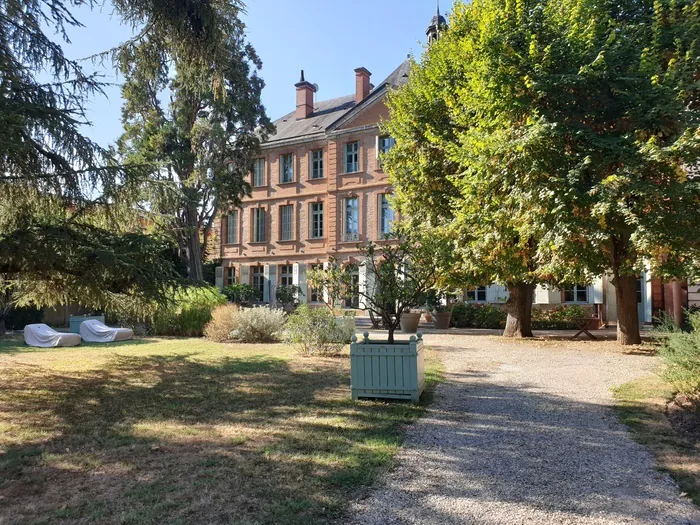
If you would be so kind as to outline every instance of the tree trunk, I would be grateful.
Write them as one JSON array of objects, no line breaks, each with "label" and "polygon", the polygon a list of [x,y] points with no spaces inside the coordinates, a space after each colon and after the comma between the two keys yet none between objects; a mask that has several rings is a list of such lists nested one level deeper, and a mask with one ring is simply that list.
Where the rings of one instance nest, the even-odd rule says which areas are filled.
[{"label": "tree trunk", "polygon": [[612,281],[616,291],[618,321],[617,340],[622,345],[634,345],[641,344],[641,340],[638,309],[637,294],[637,276],[619,276]]},{"label": "tree trunk", "polygon": [[188,277],[193,280],[200,281],[204,281],[204,275],[202,257],[202,248],[199,228],[198,225],[198,214],[196,206],[189,206],[186,211],[186,236],[187,252]]},{"label": "tree trunk", "polygon": [[6,335],[6,331],[5,316],[4,314],[0,313],[0,338]]},{"label": "tree trunk", "polygon": [[532,306],[534,295],[535,286],[531,284],[518,283],[509,286],[510,297],[506,304],[506,308],[508,315],[505,330],[503,336],[513,338],[526,338],[533,337],[532,328]]}]

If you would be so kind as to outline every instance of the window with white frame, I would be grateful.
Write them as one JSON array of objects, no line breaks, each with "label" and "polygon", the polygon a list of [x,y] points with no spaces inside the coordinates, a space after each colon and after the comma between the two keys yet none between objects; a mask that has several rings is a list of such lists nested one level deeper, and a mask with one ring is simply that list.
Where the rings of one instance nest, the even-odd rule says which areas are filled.
[{"label": "window with white frame", "polygon": [[359,308],[360,292],[359,267],[355,264],[348,264],[344,270],[349,278],[349,286],[348,293],[345,299],[345,308]]},{"label": "window with white frame", "polygon": [[253,178],[253,187],[261,187],[265,185],[265,161],[262,157],[254,161]]},{"label": "window with white frame", "polygon": [[382,156],[395,146],[395,138],[388,136],[380,136],[378,139],[377,158],[378,156],[378,166],[381,167],[382,165]]},{"label": "window with white frame", "polygon": [[487,298],[487,287],[478,287],[474,289],[467,290],[466,294],[466,298],[468,302],[486,302]]},{"label": "window with white frame", "polygon": [[360,144],[358,140],[354,142],[344,144],[344,173],[355,173],[359,171],[359,156]]},{"label": "window with white frame", "polygon": [[256,208],[252,210],[253,219],[252,217],[253,229],[252,233],[253,235],[252,242],[257,243],[261,243],[266,241],[266,227],[265,208]]},{"label": "window with white frame", "polygon": [[227,286],[231,286],[235,284],[235,268],[231,267],[225,269],[226,273],[225,284]]},{"label": "window with white frame", "polygon": [[261,266],[255,266],[251,268],[251,284],[259,293],[259,298],[263,299],[264,293],[264,281],[265,283],[264,274],[264,268]]},{"label": "window with white frame", "polygon": [[293,155],[289,154],[280,156],[280,183],[290,183],[294,181]]},{"label": "window with white frame", "polygon": [[311,238],[315,239],[319,239],[324,237],[324,203],[320,202],[316,203],[311,203]]},{"label": "window with white frame", "polygon": [[319,149],[311,152],[311,180],[324,179],[324,154],[323,149]]},{"label": "window with white frame", "polygon": [[293,213],[294,209],[293,205],[284,205],[280,207],[280,241],[288,241],[293,240],[294,236],[294,229]]},{"label": "window with white frame", "polygon": [[589,303],[588,291],[588,287],[584,285],[566,285],[564,288],[564,301],[567,303]]},{"label": "window with white frame", "polygon": [[293,265],[281,265],[279,268],[280,286],[284,287],[288,287],[293,285]]},{"label": "window with white frame", "polygon": [[344,204],[345,208],[344,215],[344,241],[355,241],[359,240],[359,201],[358,197],[351,197],[346,199]]},{"label": "window with white frame", "polygon": [[232,211],[227,217],[226,242],[230,245],[238,244],[238,211]]},{"label": "window with white frame", "polygon": [[379,199],[379,209],[380,225],[379,223],[380,230],[379,232],[381,237],[386,238],[390,236],[392,232],[392,226],[395,219],[394,214],[388,194],[380,194]]}]

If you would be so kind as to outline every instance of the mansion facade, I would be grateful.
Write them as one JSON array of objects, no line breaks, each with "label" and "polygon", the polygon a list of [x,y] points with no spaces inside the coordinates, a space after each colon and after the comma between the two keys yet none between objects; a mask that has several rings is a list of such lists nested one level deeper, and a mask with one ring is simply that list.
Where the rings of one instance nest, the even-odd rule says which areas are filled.
[{"label": "mansion facade", "polygon": [[[357,245],[373,241],[380,245],[390,242],[391,223],[397,218],[391,206],[392,188],[382,168],[382,154],[393,146],[394,140],[380,131],[380,123],[388,117],[386,96],[407,81],[411,65],[409,58],[375,87],[371,82],[371,72],[361,67],[354,71],[355,92],[347,96],[325,101],[316,101],[317,86],[306,80],[303,71],[296,88],[296,109],[274,122],[277,131],[264,143],[250,175],[252,195],[244,199],[242,206],[216,218],[219,257],[223,265],[217,269],[216,283],[220,288],[237,283],[249,284],[258,289],[264,303],[275,303],[277,287],[293,285],[301,289],[300,302],[323,304],[323,292],[310,289],[306,281],[307,270],[326,264],[334,257],[351,274],[355,290],[344,302],[347,308],[362,308],[359,291],[368,282]],[[615,289],[605,275],[589,285],[570,285],[562,290],[538,285],[534,302],[543,309],[565,304],[591,305],[606,324],[617,321]],[[638,281],[637,295],[640,321],[647,324],[661,311],[671,312],[679,306],[700,305],[700,286],[673,286],[654,279],[647,271]],[[504,303],[509,295],[503,285],[492,285],[465,291],[465,300],[478,303]],[[447,22],[438,13],[427,30],[428,41],[436,39]]]}]

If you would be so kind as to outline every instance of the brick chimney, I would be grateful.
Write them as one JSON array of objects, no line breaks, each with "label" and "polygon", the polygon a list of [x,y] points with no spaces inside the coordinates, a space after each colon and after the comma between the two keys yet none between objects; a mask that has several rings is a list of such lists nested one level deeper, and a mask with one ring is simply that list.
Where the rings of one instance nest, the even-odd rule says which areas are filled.
[{"label": "brick chimney", "polygon": [[358,104],[368,96],[370,92],[371,88],[370,80],[371,74],[366,68],[362,67],[355,70],[356,76],[356,103]]},{"label": "brick chimney", "polygon": [[313,113],[314,105],[314,95],[319,87],[306,81],[304,76],[304,72],[302,69],[299,83],[295,84],[296,90],[296,112],[295,116],[297,120],[307,119]]}]

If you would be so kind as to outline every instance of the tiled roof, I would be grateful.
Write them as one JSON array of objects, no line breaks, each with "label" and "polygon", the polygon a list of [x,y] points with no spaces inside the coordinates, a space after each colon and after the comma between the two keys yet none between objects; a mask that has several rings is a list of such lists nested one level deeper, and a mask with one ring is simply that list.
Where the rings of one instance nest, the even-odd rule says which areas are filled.
[{"label": "tiled roof", "polygon": [[[324,101],[316,102],[313,113],[308,118],[299,120],[295,119],[295,110],[275,121],[276,133],[268,138],[266,144],[271,145],[277,142],[303,138],[311,138],[315,135],[323,136],[327,128],[341,118],[356,106],[355,94]],[[383,81],[373,92],[382,89],[387,85],[391,87],[399,87],[407,81],[411,65],[411,59],[404,62]]]}]

